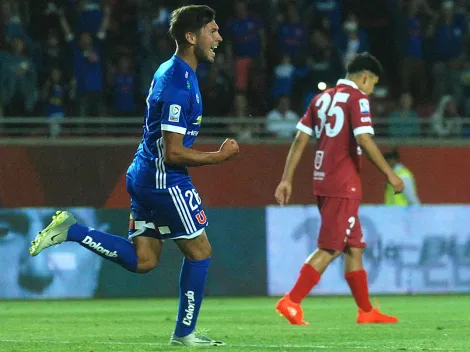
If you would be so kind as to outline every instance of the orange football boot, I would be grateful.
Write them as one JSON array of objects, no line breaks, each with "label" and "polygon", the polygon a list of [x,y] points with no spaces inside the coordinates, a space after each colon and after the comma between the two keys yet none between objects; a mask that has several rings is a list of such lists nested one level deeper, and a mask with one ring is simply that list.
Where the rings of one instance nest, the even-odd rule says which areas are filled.
[{"label": "orange football boot", "polygon": [[358,311],[357,322],[359,324],[387,324],[396,323],[398,322],[398,318],[384,314],[380,312],[379,308],[374,308],[369,312],[362,311],[359,307]]},{"label": "orange football boot", "polygon": [[303,319],[304,314],[300,304],[295,303],[290,300],[287,294],[279,300],[276,305],[276,310],[280,315],[285,317],[292,325],[309,325]]}]

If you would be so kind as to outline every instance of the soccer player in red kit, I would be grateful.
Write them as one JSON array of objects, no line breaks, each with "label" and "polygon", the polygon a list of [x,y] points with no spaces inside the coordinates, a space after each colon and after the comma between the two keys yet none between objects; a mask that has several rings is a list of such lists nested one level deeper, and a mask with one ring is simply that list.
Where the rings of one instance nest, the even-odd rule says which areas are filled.
[{"label": "soccer player in red kit", "polygon": [[275,198],[281,206],[288,203],[291,193],[294,173],[303,152],[311,136],[315,136],[317,142],[314,162],[313,187],[322,221],[318,242],[318,249],[308,257],[293,288],[276,304],[276,310],[292,324],[305,325],[301,302],[318,282],[329,264],[343,252],[345,256],[345,277],[358,307],[357,323],[395,323],[399,319],[384,314],[372,306],[369,299],[367,276],[363,266],[362,258],[365,245],[358,214],[362,191],[360,176],[361,156],[363,149],[372,161],[386,177],[397,193],[402,192],[404,187],[402,181],[393,171],[372,139],[374,132],[371,117],[368,96],[373,90],[384,70],[379,61],[367,52],[355,56],[348,64],[346,79],[340,79],[335,87],[327,90],[313,99],[306,113],[297,125],[298,132],[288,154],[282,179],[275,192]]}]

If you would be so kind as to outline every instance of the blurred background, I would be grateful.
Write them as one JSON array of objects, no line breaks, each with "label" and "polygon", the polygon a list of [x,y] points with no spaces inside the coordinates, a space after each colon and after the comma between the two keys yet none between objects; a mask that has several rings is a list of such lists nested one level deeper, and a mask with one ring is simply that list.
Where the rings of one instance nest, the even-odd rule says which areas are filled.
[{"label": "blurred background", "polygon": [[345,74],[345,62],[355,54],[368,50],[382,61],[386,72],[372,98],[372,106],[379,136],[396,137],[464,138],[470,136],[470,126],[465,117],[470,116],[470,44],[467,27],[469,3],[465,0],[271,0],[229,1],[65,0],[1,0],[0,12],[0,115],[8,119],[2,123],[1,135],[66,137],[72,135],[112,135],[139,136],[139,123],[145,107],[145,100],[153,73],[175,51],[175,44],[167,33],[170,12],[178,6],[193,3],[205,3],[216,9],[218,22],[224,41],[217,51],[217,61],[213,66],[201,65],[197,72],[203,94],[206,129],[202,138],[230,134],[245,142],[261,139],[290,139],[294,131],[295,123],[313,97],[324,89],[333,85]]},{"label": "blurred background", "polygon": [[[390,152],[389,160],[409,181],[414,194],[390,202],[384,177],[367,161],[363,171],[364,203],[361,218],[369,245],[366,254],[372,293],[470,292],[470,234],[466,223],[470,209],[470,37],[468,32],[470,1],[462,0],[209,0],[201,1],[153,0],[0,0],[0,206],[0,263],[0,297],[13,298],[148,296],[176,295],[180,256],[174,246],[167,247],[160,268],[147,276],[133,276],[98,257],[92,260],[85,249],[69,244],[48,250],[35,259],[27,254],[28,242],[45,226],[56,208],[73,208],[85,224],[126,235],[129,201],[125,188],[125,173],[140,141],[146,97],[154,71],[175,52],[175,44],[167,33],[171,10],[185,4],[206,4],[217,10],[217,20],[223,40],[213,65],[200,65],[197,71],[204,102],[203,126],[196,147],[201,150],[216,150],[225,137],[235,137],[241,144],[241,157],[225,165],[189,170],[207,210],[214,260],[208,295],[280,295],[291,286],[307,253],[315,247],[320,221],[312,194],[313,145],[307,148],[296,175],[291,207],[277,208],[273,195],[298,121],[313,97],[345,76],[345,62],[356,53],[368,51],[380,59],[386,70],[370,100],[377,141],[384,152]],[[339,260],[315,293],[346,293]]]}]

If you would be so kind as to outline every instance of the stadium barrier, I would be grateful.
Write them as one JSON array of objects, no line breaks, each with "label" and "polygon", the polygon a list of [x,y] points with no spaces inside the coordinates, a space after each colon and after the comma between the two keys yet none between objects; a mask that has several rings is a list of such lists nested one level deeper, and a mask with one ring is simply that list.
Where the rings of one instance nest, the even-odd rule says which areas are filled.
[{"label": "stadium barrier", "polygon": [[[125,174],[135,154],[137,145],[96,145],[88,141],[81,146],[53,146],[45,145],[15,146],[2,146],[0,156],[0,205],[5,208],[32,207],[53,207],[60,203],[69,206],[124,209],[129,207],[129,196],[126,191]],[[228,163],[207,167],[189,168],[189,173],[201,197],[205,207],[260,207],[275,204],[274,193],[282,174],[289,145],[272,145],[268,144],[248,145],[242,144],[240,155]],[[468,179],[470,164],[467,160],[470,153],[470,147],[421,147],[401,146],[400,153],[404,164],[410,168],[415,175],[419,198],[424,203],[442,204],[447,203],[470,204],[470,183]],[[308,145],[300,161],[296,172],[291,200],[291,204],[312,204],[315,200],[312,194],[312,182],[314,145]],[[363,181],[363,203],[381,204],[384,200],[385,177],[365,157],[361,174]],[[220,145],[197,144],[196,149],[206,151],[216,151]],[[381,148],[387,150],[389,146]]]},{"label": "stadium barrier", "polygon": [[[36,143],[60,145],[78,145],[98,139],[98,143],[122,145],[138,143],[141,138],[143,122],[143,117],[74,117],[56,118],[34,117],[0,117],[0,144],[31,144]],[[236,138],[240,131],[244,131],[241,143],[256,143],[285,144],[291,142],[291,137],[278,137],[268,132],[266,116],[232,117],[204,116],[203,121],[203,127],[198,136],[198,142],[209,143],[217,143],[221,138],[230,137]],[[461,133],[439,138],[433,130],[431,118],[419,118],[417,122],[420,126],[419,133],[403,136],[389,135],[390,128],[397,121],[386,117],[374,117],[374,126],[377,143],[393,143],[397,145],[453,145],[470,144],[470,117],[461,118]]]},{"label": "stadium barrier", "polygon": [[[27,299],[121,297],[175,297],[178,292],[178,279],[182,256],[172,241],[166,241],[159,267],[147,275],[129,273],[117,265],[101,258],[75,243],[65,243],[47,249],[35,258],[29,256],[28,247],[37,232],[46,226],[54,212],[53,208],[0,209],[0,299]],[[365,253],[365,262],[372,294],[437,293],[470,292],[470,233],[467,219],[470,212],[470,205],[441,205],[404,208],[366,205],[360,209],[360,219],[368,246]],[[206,294],[216,296],[251,296],[281,295],[290,289],[305,258],[315,248],[320,222],[318,211],[314,206],[272,206],[265,208],[206,208],[209,224],[208,233],[213,247],[213,260],[210,270]],[[127,210],[116,209],[70,208],[79,222],[115,234],[126,235],[129,215]],[[350,294],[343,278],[342,264],[340,258],[329,267],[313,294]]]},{"label": "stadium barrier", "polygon": [[[468,227],[468,214],[470,214],[470,205],[442,205],[407,207],[394,207],[365,205],[361,207],[359,217],[368,247],[365,251],[365,266],[368,273],[371,294],[435,293],[470,292],[470,231]],[[273,206],[266,209],[268,288],[269,295],[280,295],[288,291],[295,281],[299,270],[305,259],[316,246],[318,233],[321,223],[318,209],[313,206],[291,206],[282,208]],[[344,279],[342,259],[334,262],[323,275],[321,281],[311,294],[349,294],[349,289]],[[345,233],[350,223],[345,225]]]}]

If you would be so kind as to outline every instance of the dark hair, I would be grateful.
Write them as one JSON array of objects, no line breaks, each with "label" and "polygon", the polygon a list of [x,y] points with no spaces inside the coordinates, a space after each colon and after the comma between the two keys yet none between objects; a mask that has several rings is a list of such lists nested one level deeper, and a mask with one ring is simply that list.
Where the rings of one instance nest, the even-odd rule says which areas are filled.
[{"label": "dark hair", "polygon": [[188,32],[196,33],[197,32],[206,25],[215,19],[215,11],[207,5],[190,5],[178,8],[172,12],[169,31],[172,37],[178,44],[182,44],[186,42],[185,34]]},{"label": "dark hair", "polygon": [[383,75],[383,68],[379,60],[369,53],[365,52],[360,54],[355,55],[348,63],[346,67],[348,74],[352,74],[359,73],[363,71],[368,71],[379,77]]},{"label": "dark hair", "polygon": [[400,156],[398,150],[395,148],[390,151],[385,153],[384,152],[384,157],[386,160],[390,160],[391,159],[399,161],[400,160]]}]

